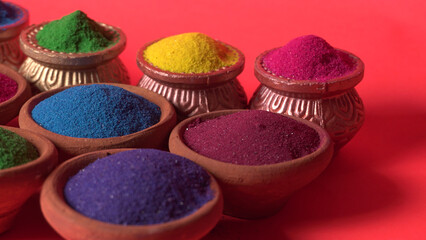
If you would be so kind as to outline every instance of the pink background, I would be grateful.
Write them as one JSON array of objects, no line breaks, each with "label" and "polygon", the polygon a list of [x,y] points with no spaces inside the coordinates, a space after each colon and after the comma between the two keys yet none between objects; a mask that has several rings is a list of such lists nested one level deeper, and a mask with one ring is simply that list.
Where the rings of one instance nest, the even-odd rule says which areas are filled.
[{"label": "pink background", "polygon": [[[325,1],[241,0],[225,1],[191,0],[148,1],[78,0],[42,0],[32,1],[16,0],[15,2],[27,8],[30,13],[30,24],[59,18],[78,9],[82,10],[95,20],[121,27],[127,36],[128,42],[126,49],[120,56],[129,71],[132,84],[136,84],[142,75],[136,64],[136,52],[144,43],[163,37],[185,32],[199,31],[239,48],[246,56],[245,70],[239,78],[250,98],[258,84],[253,74],[253,65],[255,57],[265,50],[283,45],[293,38],[307,34],[315,34],[324,38],[333,46],[353,52],[363,60],[366,66],[364,80],[356,87],[366,107],[366,120],[363,127],[353,140],[340,151],[326,171],[312,183],[292,196],[280,213],[267,219],[247,221],[225,217],[205,239],[402,239],[426,239],[426,93],[426,2],[422,0],[392,0]],[[0,236],[3,239],[60,239],[45,222],[39,209],[37,197],[33,197],[25,206],[14,227],[8,232]]]}]

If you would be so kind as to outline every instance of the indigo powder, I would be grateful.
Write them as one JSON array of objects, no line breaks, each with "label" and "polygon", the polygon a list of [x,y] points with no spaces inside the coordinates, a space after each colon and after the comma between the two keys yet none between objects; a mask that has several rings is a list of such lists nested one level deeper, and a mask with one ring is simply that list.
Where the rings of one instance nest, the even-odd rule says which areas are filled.
[{"label": "indigo powder", "polygon": [[16,10],[16,7],[11,3],[0,1],[0,26],[8,25],[13,23],[19,20],[22,16],[22,14],[18,14]]},{"label": "indigo powder", "polygon": [[352,72],[356,67],[355,63],[348,54],[339,50],[335,49],[323,39],[317,36],[311,35],[307,35],[294,39],[282,47],[272,50],[263,57],[263,65],[265,69],[270,71],[275,75],[291,79],[300,80],[314,80],[323,82],[333,78],[344,76]]},{"label": "indigo powder", "polygon": [[35,146],[34,146],[28,141],[24,138],[17,134],[13,132],[0,127],[0,170],[5,169],[23,164],[31,161],[39,157],[39,154]]},{"label": "indigo powder", "polygon": [[48,130],[66,136],[82,138],[105,138],[122,136],[137,132],[147,128],[155,124],[160,120],[161,112],[159,107],[153,103],[140,96],[116,86],[100,84],[92,84],[72,87],[58,93],[42,101],[36,105],[32,111],[32,117],[39,125]]},{"label": "indigo powder", "polygon": [[178,219],[191,214],[213,198],[214,194],[210,187],[210,177],[206,171],[196,164],[185,158],[163,151],[151,149],[138,149],[117,153],[97,160],[80,171],[74,176],[69,179],[64,188],[64,195],[67,202],[73,209],[88,217],[105,222],[126,225],[143,225],[163,223]]},{"label": "indigo powder", "polygon": [[189,125],[183,134],[183,139],[186,145],[196,152],[207,157],[224,162],[243,165],[259,165],[272,164],[290,160],[302,157],[315,151],[318,147],[320,142],[320,138],[317,132],[311,127],[279,114],[258,110],[248,110],[239,112],[209,120],[201,121],[199,119]]},{"label": "indigo powder", "polygon": [[18,89],[18,85],[17,82],[5,75],[0,73],[0,103],[4,102],[16,95]]}]

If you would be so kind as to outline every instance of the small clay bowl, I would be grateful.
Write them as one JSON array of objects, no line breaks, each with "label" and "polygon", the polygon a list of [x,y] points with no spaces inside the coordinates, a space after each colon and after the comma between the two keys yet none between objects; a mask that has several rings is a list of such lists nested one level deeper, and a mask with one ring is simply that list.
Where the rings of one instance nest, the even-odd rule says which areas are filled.
[{"label": "small clay bowl", "polygon": [[62,87],[81,84],[98,83],[129,83],[128,71],[117,56],[125,49],[126,41],[126,37],[122,30],[116,27],[101,23],[97,23],[104,30],[105,36],[116,43],[100,51],[87,53],[67,53],[54,51],[40,46],[36,38],[37,34],[48,22],[37,25],[33,25],[25,29],[20,36],[20,46],[22,50],[28,57],[22,65],[19,70],[26,80],[31,83],[33,92],[45,91]]},{"label": "small clay bowl", "polygon": [[20,66],[26,57],[21,50],[19,46],[19,35],[23,29],[27,27],[29,20],[29,16],[28,11],[24,8],[14,3],[6,2],[3,3],[14,9],[13,10],[16,12],[18,20],[10,24],[0,26],[0,63],[4,64],[14,69],[14,70],[18,70]]},{"label": "small clay bowl", "polygon": [[351,74],[321,82],[310,80],[295,80],[277,76],[266,70],[262,64],[264,56],[273,49],[260,54],[255,61],[255,75],[261,84],[257,89],[251,99],[249,104],[251,109],[264,110],[282,114],[286,114],[305,119],[315,123],[326,129],[334,143],[336,151],[350,141],[363,124],[365,114],[363,104],[361,99],[354,87],[362,80],[364,73],[364,65],[360,58],[351,53],[342,50],[338,50],[348,54],[356,64],[355,70]]},{"label": "small clay bowl", "polygon": [[20,209],[27,199],[36,192],[40,190],[41,185],[50,172],[56,167],[58,159],[57,151],[53,144],[48,139],[26,130],[5,126],[1,126],[1,128],[11,131],[23,137],[37,148],[40,155],[39,158],[27,163],[6,169],[0,170],[0,233],[3,233],[11,227]]},{"label": "small clay bowl", "polygon": [[330,161],[333,153],[332,143],[326,131],[317,125],[305,120],[287,116],[299,122],[307,125],[317,131],[320,137],[320,144],[317,150],[310,154],[303,157],[284,162],[273,164],[252,166],[248,165],[240,165],[222,162],[214,159],[209,158],[195,152],[186,145],[183,140],[183,134],[189,124],[198,118],[202,120],[212,119],[245,110],[226,110],[203,114],[189,118],[179,123],[173,130],[170,136],[169,143],[170,152],[183,156],[189,159],[203,167],[215,177],[221,187],[224,198],[224,214],[240,218],[253,219],[261,218],[270,216],[276,213],[284,206],[287,199],[292,193],[306,185],[316,178],[326,168]]},{"label": "small clay bowl", "polygon": [[75,175],[80,170],[96,160],[107,156],[111,154],[132,149],[112,149],[93,152],[81,155],[69,160],[61,165],[48,177],[43,186],[41,193],[41,207],[43,214],[48,222],[56,232],[66,239],[80,239],[127,240],[146,239],[167,240],[171,239],[178,240],[186,240],[199,239],[210,231],[216,224],[222,215],[223,201],[221,192],[217,183],[213,177],[211,177],[211,188],[215,194],[214,198],[193,213],[183,218],[165,223],[149,225],[123,225],[107,223],[89,218],[76,211],[69,206],[64,199],[63,190],[66,183],[70,177]]},{"label": "small clay bowl", "polygon": [[105,138],[78,138],[61,135],[50,131],[42,127],[33,120],[31,113],[34,107],[40,102],[49,97],[70,87],[65,87],[57,89],[53,89],[39,94],[33,97],[24,104],[19,114],[19,124],[21,128],[33,131],[49,139],[55,144],[59,151],[59,157],[60,161],[85,153],[99,150],[117,148],[162,148],[166,143],[170,132],[176,123],[176,114],[174,108],[166,99],[159,95],[150,91],[134,86],[122,84],[107,84],[117,86],[143,97],[160,107],[161,113],[160,121],[154,125],[141,131],[126,135],[117,137]]},{"label": "small clay bowl", "polygon": [[238,62],[233,65],[208,73],[194,73],[190,74],[182,73],[175,73],[163,70],[154,66],[145,60],[144,53],[147,47],[162,39],[145,44],[137,53],[137,63],[144,75],[137,85],[155,92],[165,97],[175,106],[179,119],[182,119],[199,114],[213,111],[231,109],[241,109],[247,107],[247,97],[243,88],[236,77],[242,72],[244,68],[245,58],[242,52],[236,48],[221,42],[220,43],[236,51],[239,57]]},{"label": "small clay bowl", "polygon": [[7,76],[13,80],[17,83],[18,87],[16,94],[11,98],[5,101],[0,103],[0,125],[4,125],[17,116],[21,107],[31,96],[31,91],[29,85],[25,79],[19,74],[14,70],[6,65],[0,64],[0,73]]}]

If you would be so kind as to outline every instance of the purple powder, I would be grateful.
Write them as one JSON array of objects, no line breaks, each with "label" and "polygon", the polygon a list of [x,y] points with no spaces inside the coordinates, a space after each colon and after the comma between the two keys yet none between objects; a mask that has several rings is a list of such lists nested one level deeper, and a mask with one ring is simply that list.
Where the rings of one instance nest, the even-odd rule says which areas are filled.
[{"label": "purple powder", "polygon": [[184,143],[196,152],[210,158],[229,163],[245,165],[259,165],[272,164],[290,160],[304,156],[313,152],[318,148],[320,141],[318,133],[311,127],[279,114],[258,110],[247,110],[205,121],[197,120],[189,125],[183,135]]},{"label": "purple powder", "polygon": [[88,217],[105,222],[126,225],[141,225],[162,223],[178,219],[191,214],[213,198],[213,192],[210,188],[210,177],[206,171],[196,164],[183,157],[159,150],[149,149],[139,149],[114,154],[97,160],[80,171],[67,182],[64,191],[65,198],[69,205],[77,211]]},{"label": "purple powder", "polygon": [[327,80],[346,75],[354,70],[356,65],[349,55],[334,48],[323,39],[317,36],[311,35],[306,35],[294,39],[282,47],[273,50],[266,54],[263,59],[263,66],[276,75],[287,78],[299,80],[315,80],[323,82]]},{"label": "purple powder", "polygon": [[14,96],[17,92],[18,88],[18,84],[12,79],[5,75],[0,73],[0,103],[6,101]]}]

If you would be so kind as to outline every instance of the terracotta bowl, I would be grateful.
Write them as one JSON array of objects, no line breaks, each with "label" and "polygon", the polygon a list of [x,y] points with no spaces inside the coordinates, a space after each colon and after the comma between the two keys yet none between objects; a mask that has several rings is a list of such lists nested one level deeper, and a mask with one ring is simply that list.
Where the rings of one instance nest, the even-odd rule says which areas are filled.
[{"label": "terracotta bowl", "polygon": [[325,82],[320,82],[309,80],[295,80],[277,76],[266,70],[262,65],[263,59],[266,54],[274,49],[261,53],[256,59],[255,64],[255,75],[261,84],[257,89],[250,101],[250,108],[269,111],[282,114],[286,114],[305,119],[315,123],[326,129],[334,143],[336,150],[342,147],[351,140],[363,124],[365,114],[363,104],[361,99],[354,87],[362,80],[364,73],[364,65],[362,61],[352,53],[340,50],[348,54],[353,59],[356,64],[355,70],[348,75],[331,79]]},{"label": "terracotta bowl", "polygon": [[211,189],[216,193],[214,198],[192,214],[177,220],[166,223],[149,225],[137,225],[127,226],[116,224],[107,223],[89,218],[72,209],[64,200],[63,191],[65,185],[69,178],[74,175],[81,169],[98,159],[105,157],[111,154],[131,149],[115,149],[111,150],[105,150],[84,154],[76,157],[60,165],[49,177],[44,184],[41,193],[41,209],[47,221],[60,235],[66,239],[101,239],[106,240],[149,239],[164,240],[168,239],[185,240],[199,239],[210,231],[220,219],[223,206],[223,201],[220,189],[217,183],[213,177],[211,179]]},{"label": "terracotta bowl", "polygon": [[270,216],[279,211],[284,205],[289,195],[298,189],[306,185],[318,176],[326,168],[330,161],[333,153],[332,143],[326,131],[317,125],[305,120],[300,119],[289,116],[289,117],[309,126],[317,131],[320,137],[320,145],[316,151],[306,156],[289,161],[274,164],[253,166],[232,164],[223,162],[200,155],[188,147],[184,142],[182,136],[188,124],[198,118],[202,120],[211,119],[221,116],[235,113],[242,110],[227,110],[203,114],[189,118],[179,123],[173,130],[170,136],[169,143],[170,152],[183,156],[191,160],[200,165],[210,172],[217,180],[222,190],[224,197],[224,213],[239,218],[255,219]]},{"label": "terracotta bowl", "polygon": [[5,75],[12,79],[18,84],[18,88],[16,94],[11,98],[5,101],[0,103],[0,125],[6,124],[11,120],[17,116],[21,107],[31,96],[31,91],[29,86],[26,80],[22,76],[12,69],[0,63],[0,73]]},{"label": "terracotta bowl", "polygon": [[13,132],[23,137],[35,146],[40,154],[39,158],[27,163],[7,169],[0,170],[0,234],[11,227],[16,216],[22,206],[29,197],[39,190],[44,180],[57,164],[57,152],[53,144],[47,139],[43,137],[26,130],[11,127],[1,126],[3,128]]},{"label": "terracotta bowl", "polygon": [[160,39],[146,44],[137,52],[137,64],[144,74],[138,85],[139,86],[155,92],[165,97],[175,106],[179,119],[183,119],[195,115],[218,110],[247,108],[247,98],[243,88],[236,77],[243,71],[245,60],[243,53],[236,48],[224,43],[220,43],[235,50],[239,56],[238,62],[231,66],[227,67],[208,73],[189,74],[181,73],[175,73],[163,70],[154,66],[145,60],[144,53],[147,47],[160,40]]},{"label": "terracotta bowl", "polygon": [[21,50],[19,46],[19,35],[23,29],[27,27],[29,20],[29,16],[28,11],[24,8],[14,3],[3,2],[14,9],[19,17],[19,19],[11,24],[0,26],[0,63],[4,64],[14,69],[14,70],[18,70],[20,66],[26,57]]},{"label": "terracotta bowl", "polygon": [[33,92],[45,91],[71,85],[95,83],[129,83],[128,71],[117,56],[125,49],[126,41],[126,37],[121,29],[102,23],[98,23],[104,31],[105,35],[111,40],[117,43],[100,51],[87,53],[69,53],[59,52],[44,48],[38,44],[36,37],[37,33],[48,23],[41,23],[43,24],[33,25],[25,29],[20,36],[20,46],[22,50],[28,57],[22,65],[19,70],[26,80],[31,83]]},{"label": "terracotta bowl", "polygon": [[170,132],[176,123],[176,114],[172,105],[163,97],[150,91],[134,86],[119,84],[108,84],[120,87],[131,92],[141,96],[159,106],[161,110],[161,114],[160,121],[156,124],[143,130],[131,134],[118,137],[104,138],[78,138],[61,135],[50,131],[42,127],[33,120],[31,113],[33,109],[39,102],[70,87],[65,87],[57,89],[53,89],[39,94],[33,97],[24,104],[19,114],[19,124],[21,128],[33,131],[51,140],[58,147],[60,162],[67,159],[81,154],[98,150],[116,148],[162,148],[166,143]]}]

